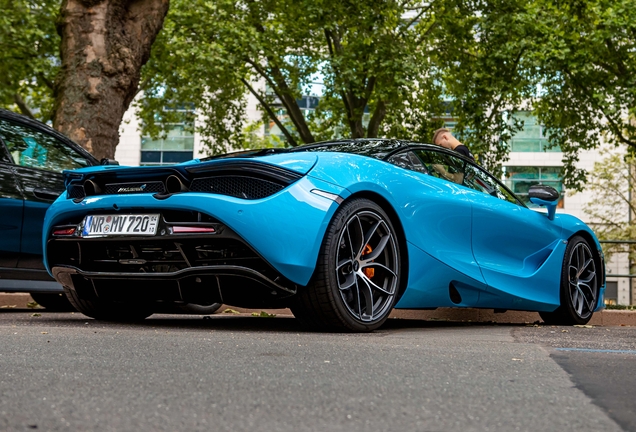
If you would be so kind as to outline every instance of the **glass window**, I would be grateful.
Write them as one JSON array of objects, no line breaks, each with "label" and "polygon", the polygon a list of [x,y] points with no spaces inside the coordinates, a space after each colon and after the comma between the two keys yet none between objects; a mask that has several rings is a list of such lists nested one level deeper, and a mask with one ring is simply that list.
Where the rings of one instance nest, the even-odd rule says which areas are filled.
[{"label": "glass window", "polygon": [[74,169],[90,165],[84,157],[69,146],[56,138],[45,133],[31,129],[25,126],[9,122],[5,120],[0,120],[0,136],[3,140],[15,164],[27,167],[43,169],[56,172],[61,172],[66,169]]},{"label": "glass window", "polygon": [[486,172],[473,165],[466,165],[465,174],[464,185],[471,188],[512,203],[518,205],[520,204],[517,198],[504,187],[493,177]]},{"label": "glass window", "polygon": [[393,155],[387,161],[392,164],[406,169],[413,170],[413,166],[409,157],[408,156],[408,152],[404,152]]},{"label": "glass window", "polygon": [[479,167],[468,162],[445,153],[428,150],[420,150],[415,152],[433,176],[454,182],[470,188],[490,195],[497,198],[519,205],[519,201],[503,186],[493,177]]},{"label": "glass window", "polygon": [[503,168],[504,172],[504,179],[507,186],[529,207],[536,208],[537,206],[530,202],[528,195],[529,189],[532,185],[541,184],[553,187],[561,194],[561,198],[557,206],[559,208],[563,208],[564,203],[561,167],[514,166],[507,166]]},{"label": "glass window", "polygon": [[537,123],[536,117],[527,111],[522,111],[514,114],[513,116],[515,119],[523,121],[524,125],[522,130],[518,131],[511,139],[511,152],[560,152],[561,150],[559,146],[550,147],[548,136],[546,136],[544,126]]},{"label": "glass window", "polygon": [[463,184],[464,178],[464,172],[465,166],[469,164],[463,160],[441,152],[424,150],[417,150],[415,152],[430,175],[459,184]]},{"label": "glass window", "polygon": [[388,162],[401,167],[407,169],[426,174],[429,174],[429,172],[420,159],[411,151],[401,152],[394,155],[389,158]]},{"label": "glass window", "polygon": [[141,142],[141,165],[157,165],[179,163],[193,159],[194,139],[194,124],[185,120],[188,117],[184,115],[184,121],[181,123],[173,123],[168,130],[165,138],[153,139],[149,137],[142,137]]}]

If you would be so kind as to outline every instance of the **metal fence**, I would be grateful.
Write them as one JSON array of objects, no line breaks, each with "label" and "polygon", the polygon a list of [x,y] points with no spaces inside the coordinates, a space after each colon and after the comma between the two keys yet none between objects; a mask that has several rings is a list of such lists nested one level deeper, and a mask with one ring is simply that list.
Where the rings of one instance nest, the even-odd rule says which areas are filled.
[{"label": "metal fence", "polygon": [[[600,245],[607,244],[636,244],[636,240],[600,240],[598,241],[602,244]],[[611,277],[624,278],[629,278],[631,279],[636,278],[636,274],[612,274],[607,276]],[[629,251],[623,251],[621,252],[614,252],[617,253],[629,253]]]},{"label": "metal fence", "polygon": [[[618,274],[606,273],[606,278],[626,279],[628,280],[627,295],[627,305],[634,305],[634,301],[636,300],[636,294],[634,290],[634,284],[633,279],[636,278],[636,274]],[[600,240],[601,245],[607,244],[618,245],[636,245],[636,240]],[[617,304],[618,300],[618,286],[616,286],[616,300],[614,301],[606,297],[606,304]],[[613,252],[613,254],[623,254],[633,252],[628,249],[625,250]],[[629,260],[628,268],[632,271],[632,262]]]}]

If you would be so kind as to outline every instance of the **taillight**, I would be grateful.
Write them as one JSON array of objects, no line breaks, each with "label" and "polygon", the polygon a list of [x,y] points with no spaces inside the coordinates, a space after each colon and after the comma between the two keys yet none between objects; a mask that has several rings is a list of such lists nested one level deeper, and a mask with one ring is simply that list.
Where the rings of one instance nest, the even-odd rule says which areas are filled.
[{"label": "taillight", "polygon": [[74,234],[76,230],[76,227],[62,227],[53,230],[53,235],[56,236],[70,236]]},{"label": "taillight", "polygon": [[172,229],[173,233],[177,234],[180,233],[214,233],[216,232],[214,228],[212,227],[206,227],[186,226],[173,226]]}]

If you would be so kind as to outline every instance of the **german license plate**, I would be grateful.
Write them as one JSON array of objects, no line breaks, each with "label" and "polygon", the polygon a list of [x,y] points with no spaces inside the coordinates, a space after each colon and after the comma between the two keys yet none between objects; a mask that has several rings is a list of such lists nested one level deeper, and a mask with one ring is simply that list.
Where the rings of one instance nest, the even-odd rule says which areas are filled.
[{"label": "german license plate", "polygon": [[152,236],[156,234],[159,218],[159,214],[131,214],[127,215],[91,215],[85,217],[82,232],[82,237],[105,236]]}]

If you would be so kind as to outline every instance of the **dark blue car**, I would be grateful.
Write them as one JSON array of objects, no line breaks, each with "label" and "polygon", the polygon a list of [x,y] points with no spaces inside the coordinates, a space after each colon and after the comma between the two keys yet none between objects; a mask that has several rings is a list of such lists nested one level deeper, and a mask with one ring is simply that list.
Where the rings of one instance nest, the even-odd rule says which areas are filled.
[{"label": "dark blue car", "polygon": [[60,309],[68,306],[62,287],[49,276],[42,263],[42,226],[45,213],[49,206],[64,190],[63,170],[98,165],[98,161],[85,150],[58,132],[42,123],[5,110],[0,110],[0,292],[28,292],[41,305],[50,309]]}]

